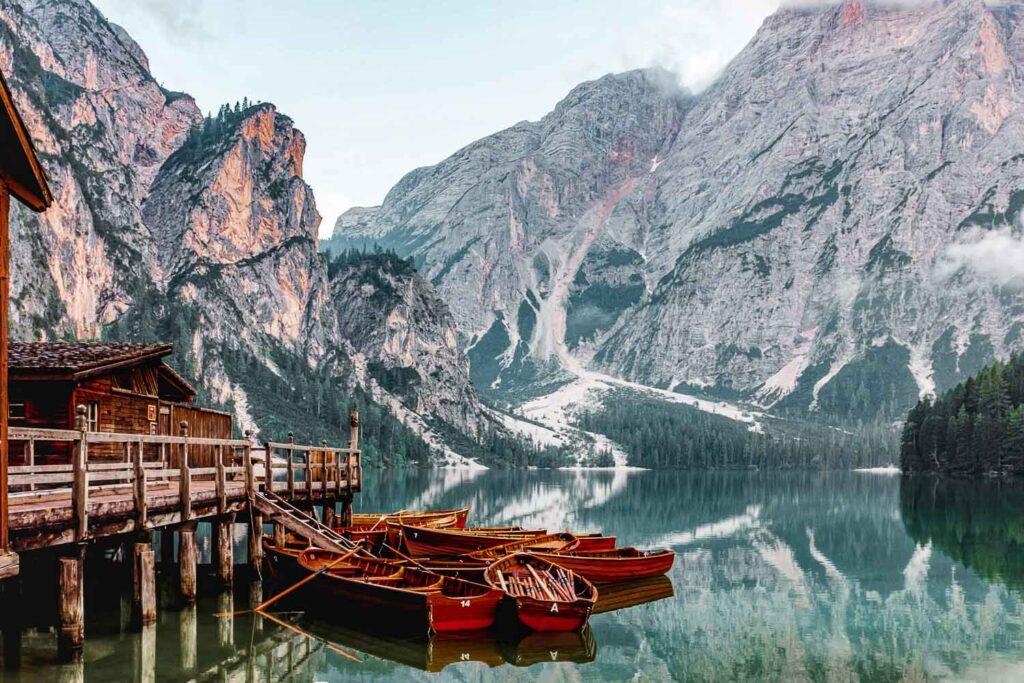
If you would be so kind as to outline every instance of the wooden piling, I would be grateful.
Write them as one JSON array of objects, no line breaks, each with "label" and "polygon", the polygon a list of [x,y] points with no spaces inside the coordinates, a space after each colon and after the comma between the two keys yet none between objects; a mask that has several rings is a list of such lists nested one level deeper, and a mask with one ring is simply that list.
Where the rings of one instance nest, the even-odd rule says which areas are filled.
[{"label": "wooden piling", "polygon": [[335,521],[335,508],[334,503],[324,505],[323,523],[327,526],[333,528]]},{"label": "wooden piling", "polygon": [[181,595],[186,604],[195,604],[197,592],[197,572],[198,552],[195,535],[196,531],[194,523],[179,528],[179,571]]},{"label": "wooden piling", "polygon": [[193,604],[184,608],[180,613],[179,633],[180,641],[180,668],[186,672],[191,672],[196,668],[198,660],[197,615],[197,607]]},{"label": "wooden piling", "polygon": [[84,641],[84,607],[83,556],[80,549],[72,555],[59,558],[58,655],[62,661],[74,661],[80,657]]},{"label": "wooden piling", "polygon": [[218,596],[218,623],[217,627],[218,639],[218,644],[222,647],[233,647],[234,643],[234,619],[233,615],[234,607],[234,601],[232,591],[225,591]]},{"label": "wooden piling", "polygon": [[345,493],[341,499],[341,526],[351,526],[352,522],[352,506],[353,498],[351,493]]},{"label": "wooden piling", "polygon": [[274,525],[274,545],[278,548],[285,548],[287,541],[286,531],[283,525],[276,523]]},{"label": "wooden piling", "polygon": [[220,518],[213,522],[215,562],[218,579],[223,586],[230,587],[233,581],[233,546],[232,529],[235,515],[231,514]]},{"label": "wooden piling", "polygon": [[143,627],[135,643],[134,680],[140,683],[155,683],[156,679],[156,625],[150,624]]},{"label": "wooden piling", "polygon": [[156,594],[155,557],[150,543],[136,543],[134,546],[133,561],[133,621],[137,626],[144,627],[155,624],[157,615]]},{"label": "wooden piling", "polygon": [[[249,586],[249,608],[252,609],[263,603],[263,586],[262,581],[257,580],[251,582]],[[263,630],[263,620],[257,613],[254,617],[255,621],[254,626],[254,630],[261,634]]]},{"label": "wooden piling", "polygon": [[248,559],[250,568],[257,572],[259,571],[262,561],[262,551],[263,516],[254,510],[251,510],[251,521],[248,532]]}]

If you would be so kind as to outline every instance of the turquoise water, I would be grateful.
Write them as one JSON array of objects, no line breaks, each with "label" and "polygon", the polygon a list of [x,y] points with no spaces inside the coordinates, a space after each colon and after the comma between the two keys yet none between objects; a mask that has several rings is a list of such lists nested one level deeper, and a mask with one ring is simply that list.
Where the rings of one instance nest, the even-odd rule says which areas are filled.
[{"label": "turquoise water", "polygon": [[[593,617],[586,633],[554,636],[506,634],[458,639],[398,639],[372,635],[357,627],[325,624],[299,612],[278,615],[314,639],[248,614],[218,619],[214,612],[245,608],[250,601],[248,580],[240,575],[233,598],[207,592],[193,613],[176,607],[168,584],[157,627],[142,636],[128,629],[125,602],[117,596],[93,597],[87,607],[88,637],[83,665],[55,666],[53,636],[41,628],[22,637],[20,665],[2,680],[124,680],[142,676],[160,680],[278,680],[291,671],[292,680],[327,681],[358,680],[822,680],[1024,680],[1024,489],[1015,485],[972,485],[854,473],[777,474],[642,472],[413,472],[371,474],[356,509],[374,511],[407,508],[472,506],[474,522],[605,531],[627,545],[672,547],[680,555],[668,581],[647,584],[634,595],[612,590],[603,608],[621,607]],[[627,606],[641,595],[651,602]]]}]

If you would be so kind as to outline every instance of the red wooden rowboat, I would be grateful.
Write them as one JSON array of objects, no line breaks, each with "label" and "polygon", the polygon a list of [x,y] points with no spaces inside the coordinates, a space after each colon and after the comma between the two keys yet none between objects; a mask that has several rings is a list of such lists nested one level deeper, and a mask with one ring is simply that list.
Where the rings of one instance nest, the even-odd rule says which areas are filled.
[{"label": "red wooden rowboat", "polygon": [[401,511],[393,513],[353,513],[351,522],[353,526],[364,526],[376,528],[383,528],[388,521],[398,522],[413,525],[427,525],[439,528],[464,528],[467,522],[470,509],[465,507],[460,509],[429,511]]},{"label": "red wooden rowboat", "polygon": [[530,551],[534,554],[565,569],[570,570],[594,583],[599,584],[638,580],[665,575],[671,568],[675,559],[675,553],[670,550],[661,550],[641,551],[634,548],[621,548],[616,550],[584,552],[576,550],[565,553],[536,552]]},{"label": "red wooden rowboat", "polygon": [[472,530],[434,529],[400,524],[398,527],[407,553],[414,558],[433,557],[457,557],[473,552],[533,537],[546,535],[546,531],[512,532],[493,533],[489,531],[485,532],[476,532]]},{"label": "red wooden rowboat", "polygon": [[575,549],[578,544],[578,539],[570,533],[558,533],[518,540],[466,554],[465,559],[493,561],[514,553],[529,550],[535,552],[565,552]]},{"label": "red wooden rowboat", "polygon": [[[482,630],[492,626],[496,618],[496,608],[502,597],[502,593],[487,586],[408,567],[397,568],[382,561],[359,559],[350,562],[366,571],[353,576],[330,567],[311,582],[318,603],[327,603],[337,609],[350,612],[355,609],[363,611],[365,619],[395,628],[426,630],[441,633]],[[298,564],[308,572],[318,572],[342,557],[339,553],[309,548],[298,557]]]},{"label": "red wooden rowboat", "polygon": [[492,564],[484,573],[485,579],[490,586],[504,591],[513,602],[517,616],[524,625],[536,631],[569,631],[580,630],[585,626],[597,600],[598,592],[594,585],[585,579],[534,555],[521,553],[511,555]]}]

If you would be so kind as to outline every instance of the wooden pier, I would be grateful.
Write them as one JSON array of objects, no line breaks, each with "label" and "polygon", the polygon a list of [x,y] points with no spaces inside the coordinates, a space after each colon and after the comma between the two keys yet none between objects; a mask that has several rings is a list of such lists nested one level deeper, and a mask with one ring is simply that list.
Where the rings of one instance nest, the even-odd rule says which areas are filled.
[{"label": "wooden pier", "polygon": [[[350,518],[353,495],[362,489],[358,412],[351,410],[349,442],[343,447],[296,444],[293,437],[256,446],[248,439],[192,438],[187,422],[181,422],[177,436],[90,432],[85,406],[77,406],[75,430],[9,428],[10,452],[33,453],[41,444],[60,445],[71,454],[69,464],[27,465],[8,468],[8,526],[10,550],[22,555],[46,551],[57,554],[59,590],[58,645],[64,659],[72,659],[82,646],[84,629],[83,591],[85,547],[94,542],[121,542],[130,560],[136,622],[143,627],[156,619],[154,533],[163,533],[163,551],[173,550],[174,533],[178,536],[177,572],[181,599],[190,604],[196,600],[198,551],[195,536],[197,523],[209,522],[213,529],[214,562],[221,585],[230,586],[233,579],[233,525],[240,522],[248,527],[249,562],[258,568],[262,553],[263,524],[275,524],[300,534],[307,528],[313,537],[321,532],[309,525],[295,527],[293,509],[321,510],[320,519],[333,518],[340,503],[342,521]],[[89,458],[93,449],[101,449],[106,457],[95,463]],[[118,463],[109,461],[110,450],[124,454]]]}]

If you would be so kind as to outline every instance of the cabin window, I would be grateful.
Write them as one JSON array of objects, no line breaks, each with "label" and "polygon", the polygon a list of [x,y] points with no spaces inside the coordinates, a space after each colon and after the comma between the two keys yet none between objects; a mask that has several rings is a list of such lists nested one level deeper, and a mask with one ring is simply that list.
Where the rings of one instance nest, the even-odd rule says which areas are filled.
[{"label": "cabin window", "polygon": [[27,408],[25,403],[11,403],[9,406],[9,419],[12,424],[23,424],[27,418]]},{"label": "cabin window", "polygon": [[87,417],[88,431],[93,432],[99,431],[99,403],[95,401],[87,403]]}]

